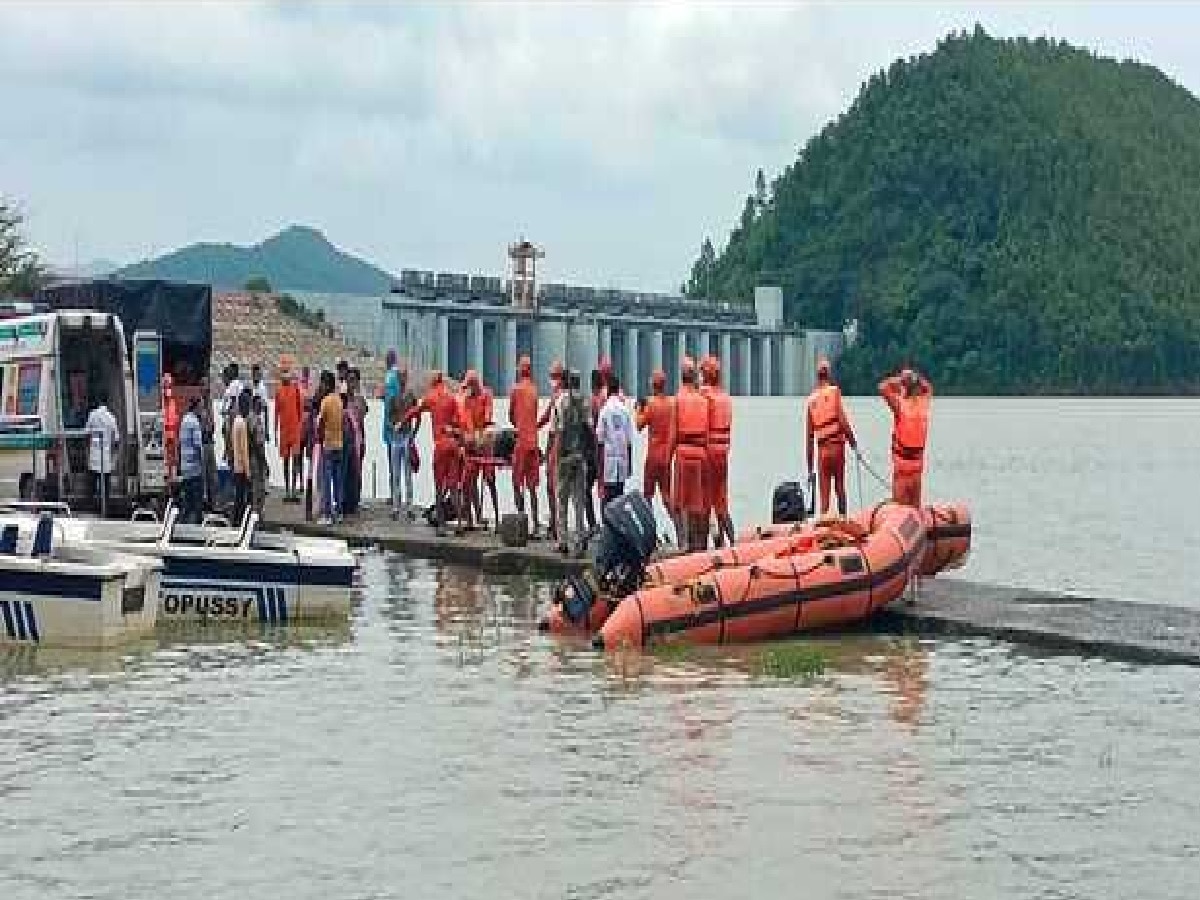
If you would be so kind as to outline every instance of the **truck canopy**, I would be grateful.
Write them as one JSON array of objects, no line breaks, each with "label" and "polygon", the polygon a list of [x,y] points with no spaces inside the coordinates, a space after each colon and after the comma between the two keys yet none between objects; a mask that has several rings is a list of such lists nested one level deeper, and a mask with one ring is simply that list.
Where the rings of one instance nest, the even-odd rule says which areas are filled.
[{"label": "truck canopy", "polygon": [[36,299],[53,310],[88,309],[110,313],[120,318],[124,327],[127,352],[131,352],[134,334],[138,331],[155,331],[162,337],[164,369],[178,376],[185,373],[188,382],[208,374],[212,353],[212,291],[210,285],[152,280],[93,279],[60,283],[40,290]]}]

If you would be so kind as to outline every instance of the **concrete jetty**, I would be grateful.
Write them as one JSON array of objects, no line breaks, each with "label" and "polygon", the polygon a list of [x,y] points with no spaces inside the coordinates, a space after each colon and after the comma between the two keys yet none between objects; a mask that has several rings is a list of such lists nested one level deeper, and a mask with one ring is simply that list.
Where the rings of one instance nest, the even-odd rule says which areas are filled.
[{"label": "concrete jetty", "polygon": [[[1200,609],[1119,601],[975,583],[951,577],[923,581],[915,603],[897,603],[877,616],[875,624],[885,629],[920,634],[985,636],[1059,651],[1147,664],[1179,664],[1200,666]],[[323,526],[304,521],[302,505],[281,503],[274,496],[267,501],[266,520],[270,526],[309,535],[339,537],[356,546],[375,546],[410,555],[476,566],[495,573],[523,572],[550,579],[583,570],[587,561],[561,556],[549,542],[534,542],[522,548],[503,547],[493,531],[473,531],[460,536],[440,537],[422,520],[393,522],[382,507],[367,507],[355,521],[336,526]]]}]

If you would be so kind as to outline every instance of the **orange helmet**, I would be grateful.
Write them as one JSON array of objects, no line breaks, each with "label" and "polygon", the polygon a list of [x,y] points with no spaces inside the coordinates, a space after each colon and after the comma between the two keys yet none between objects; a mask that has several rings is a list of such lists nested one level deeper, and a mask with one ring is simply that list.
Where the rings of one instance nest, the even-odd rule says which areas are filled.
[{"label": "orange helmet", "polygon": [[664,389],[666,384],[666,373],[661,369],[656,369],[652,372],[651,379],[651,384],[653,389],[658,390]]},{"label": "orange helmet", "polygon": [[532,373],[532,363],[528,355],[522,355],[518,361],[517,369],[519,374],[524,377],[529,377]]}]

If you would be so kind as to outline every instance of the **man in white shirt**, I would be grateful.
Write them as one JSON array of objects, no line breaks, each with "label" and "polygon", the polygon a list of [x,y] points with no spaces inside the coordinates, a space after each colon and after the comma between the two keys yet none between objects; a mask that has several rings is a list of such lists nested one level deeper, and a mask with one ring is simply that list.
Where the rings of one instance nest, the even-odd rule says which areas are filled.
[{"label": "man in white shirt", "polygon": [[[267,385],[263,379],[260,364],[253,364],[251,370],[251,387],[254,397],[260,399],[262,403],[262,409],[266,411],[270,410],[270,399]],[[270,416],[264,413],[263,424],[265,443],[269,444],[271,440],[270,429]]]},{"label": "man in white shirt", "polygon": [[602,448],[601,469],[600,473],[603,493],[603,501],[605,505],[623,494],[626,480],[630,477],[630,462],[634,428],[632,418],[621,393],[619,379],[613,374],[608,374],[608,394],[598,416],[596,434],[598,442]]},{"label": "man in white shirt", "polygon": [[89,414],[84,428],[89,434],[89,469],[95,477],[95,494],[98,501],[109,496],[111,487],[110,482],[120,438],[120,430],[116,419],[107,406],[107,395],[101,390],[97,405]]}]

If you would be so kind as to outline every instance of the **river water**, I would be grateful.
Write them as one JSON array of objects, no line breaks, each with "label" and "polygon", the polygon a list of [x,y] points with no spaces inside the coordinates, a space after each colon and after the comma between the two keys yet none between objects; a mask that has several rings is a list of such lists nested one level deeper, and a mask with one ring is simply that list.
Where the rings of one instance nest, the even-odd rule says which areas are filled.
[{"label": "river water", "polygon": [[[1200,671],[1038,654],[992,641],[928,641],[860,635],[804,643],[826,663],[812,678],[778,679],[761,674],[756,647],[680,656],[608,658],[533,630],[546,586],[387,554],[364,555],[364,589],[348,627],[332,631],[174,632],[116,655],[19,651],[0,654],[0,898],[28,898],[702,898],[796,896],[846,898],[1194,898],[1200,879],[1200,792],[1194,789],[1200,741]],[[980,522],[969,576],[1184,603],[1197,563],[1188,512],[1194,506],[1197,403],[944,401],[937,406],[929,494],[970,498]],[[794,409],[775,400],[740,404],[735,460],[735,511],[748,521],[796,451]],[[851,408],[868,452],[882,460],[887,423],[872,403]]]}]

